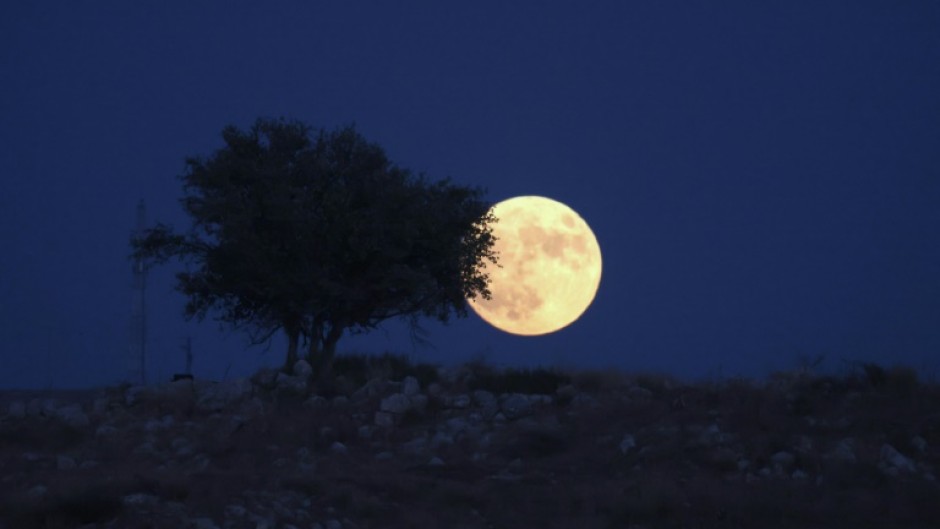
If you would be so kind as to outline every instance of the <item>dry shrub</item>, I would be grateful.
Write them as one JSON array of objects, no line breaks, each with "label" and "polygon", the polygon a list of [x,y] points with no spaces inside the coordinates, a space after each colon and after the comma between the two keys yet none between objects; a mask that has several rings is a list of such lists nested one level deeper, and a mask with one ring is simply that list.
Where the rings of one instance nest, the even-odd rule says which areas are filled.
[{"label": "dry shrub", "polygon": [[628,383],[623,373],[613,370],[596,370],[590,369],[573,372],[571,376],[574,386],[581,391],[593,394],[605,393],[623,387]]}]

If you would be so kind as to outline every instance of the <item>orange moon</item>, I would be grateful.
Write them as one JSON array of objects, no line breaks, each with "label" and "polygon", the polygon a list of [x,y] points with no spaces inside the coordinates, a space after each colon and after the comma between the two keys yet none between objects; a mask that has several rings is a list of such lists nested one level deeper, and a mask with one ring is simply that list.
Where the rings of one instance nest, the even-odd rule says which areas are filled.
[{"label": "orange moon", "polygon": [[540,196],[519,196],[495,204],[491,210],[497,221],[493,226],[494,248],[498,255],[499,266],[484,265],[484,271],[489,275],[492,300],[479,298],[468,300],[471,307],[482,319],[497,328],[512,334],[532,336],[555,332],[567,326],[579,318],[593,301],[600,282],[602,263],[599,244],[587,223],[573,210],[560,202]]}]

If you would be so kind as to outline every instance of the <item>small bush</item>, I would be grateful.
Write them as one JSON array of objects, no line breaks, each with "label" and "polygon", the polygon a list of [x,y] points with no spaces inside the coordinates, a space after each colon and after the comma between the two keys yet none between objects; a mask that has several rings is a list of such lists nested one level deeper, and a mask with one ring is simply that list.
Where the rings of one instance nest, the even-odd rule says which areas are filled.
[{"label": "small bush", "polygon": [[422,388],[427,388],[428,385],[439,380],[439,373],[438,366],[426,363],[421,363],[415,366],[414,366],[410,373],[417,379]]},{"label": "small bush", "polygon": [[530,427],[516,434],[509,440],[499,446],[497,452],[508,458],[521,458],[526,459],[547,457],[568,451],[573,443],[573,439],[560,429],[546,426]]},{"label": "small bush", "polygon": [[681,385],[676,378],[671,375],[662,373],[642,373],[633,377],[633,382],[637,385],[656,393],[663,393]]},{"label": "small bush", "polygon": [[887,373],[887,378],[886,385],[891,390],[901,394],[910,394],[918,388],[919,384],[919,380],[917,372],[913,369],[909,367],[899,366],[893,366]]},{"label": "small bush", "polygon": [[400,354],[395,354],[386,352],[379,356],[370,358],[369,365],[373,373],[380,373],[390,379],[399,380],[408,375],[413,366],[407,356]]},{"label": "small bush", "polygon": [[362,354],[352,354],[338,355],[334,360],[333,373],[338,376],[343,376],[359,388],[374,377],[388,380],[400,380],[407,376],[414,376],[423,387],[438,380],[438,371],[436,366],[428,363],[412,364],[404,354],[393,354],[387,352],[379,356],[370,356]]},{"label": "small bush", "polygon": [[333,369],[333,374],[337,376],[344,376],[348,379],[361,385],[366,383],[370,374],[370,360],[366,355],[360,354],[345,354],[343,355],[338,355],[334,358]]},{"label": "small bush", "polygon": [[886,370],[876,363],[863,363],[861,366],[864,372],[866,380],[871,387],[878,388],[883,386],[886,384],[888,377]]},{"label": "small bush", "polygon": [[559,386],[570,383],[571,377],[565,374],[542,368],[533,370],[525,369],[509,369],[501,373],[478,373],[469,381],[469,390],[485,390],[496,394],[509,393],[553,394]]},{"label": "small bush", "polygon": [[615,371],[591,370],[585,370],[576,372],[572,375],[573,383],[580,391],[596,394],[624,386],[625,382],[623,374]]}]

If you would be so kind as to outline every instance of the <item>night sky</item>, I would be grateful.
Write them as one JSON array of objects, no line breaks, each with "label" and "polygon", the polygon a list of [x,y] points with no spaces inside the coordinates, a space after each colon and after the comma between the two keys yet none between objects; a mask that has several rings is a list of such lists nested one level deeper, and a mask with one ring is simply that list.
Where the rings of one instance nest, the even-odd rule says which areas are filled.
[{"label": "night sky", "polygon": [[[557,333],[536,338],[512,336],[490,327],[472,313],[445,326],[425,319],[427,345],[413,343],[405,325],[394,321],[371,334],[341,339],[338,351],[377,354],[388,351],[447,365],[479,357],[503,366],[561,365],[669,372],[683,378],[754,376],[796,367],[800,356],[826,355],[825,367],[838,370],[846,360],[909,364],[930,378],[940,366],[940,2],[900,2],[671,2],[3,2],[0,20],[0,387],[82,387],[115,383],[124,376],[128,350],[132,276],[128,245],[139,199],[146,200],[148,223],[164,221],[183,231],[190,224],[179,203],[184,157],[210,154],[222,145],[220,131],[228,123],[246,129],[259,117],[287,117],[330,130],[350,123],[403,166],[464,185],[483,186],[492,202],[519,195],[543,195],[569,204],[591,225],[601,246],[605,264],[597,298],[579,321]],[[247,349],[247,334],[182,319],[184,298],[174,291],[174,266],[153,269],[148,279],[148,379],[163,380],[184,369],[181,341],[192,336],[195,376],[219,381],[283,362],[285,340]]]}]

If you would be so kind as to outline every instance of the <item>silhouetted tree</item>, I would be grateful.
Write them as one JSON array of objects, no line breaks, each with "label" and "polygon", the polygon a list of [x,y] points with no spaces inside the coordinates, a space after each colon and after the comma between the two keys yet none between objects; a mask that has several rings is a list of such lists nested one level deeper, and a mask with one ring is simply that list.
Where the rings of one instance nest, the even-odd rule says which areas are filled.
[{"label": "silhouetted tree", "polygon": [[188,297],[184,315],[202,319],[210,309],[218,311],[218,319],[252,331],[252,343],[262,343],[282,329],[289,339],[285,370],[298,359],[299,337],[309,338],[309,357],[319,377],[329,376],[336,345],[344,332],[365,332],[392,317],[408,317],[414,326],[421,315],[447,322],[451,314],[467,315],[466,298],[489,297],[488,276],[480,270],[484,260],[497,263],[490,224],[494,220],[479,188],[460,187],[447,181],[432,182],[390,162],[383,150],[348,127],[311,136],[311,128],[301,122],[259,119],[247,133],[229,125],[221,133],[226,145],[207,159],[188,157],[182,178],[185,195],[181,202],[194,223],[186,235],[174,233],[171,227],[159,224],[131,240],[133,256],[160,263],[175,257],[196,269],[178,273],[178,290]]}]

